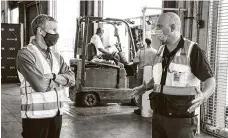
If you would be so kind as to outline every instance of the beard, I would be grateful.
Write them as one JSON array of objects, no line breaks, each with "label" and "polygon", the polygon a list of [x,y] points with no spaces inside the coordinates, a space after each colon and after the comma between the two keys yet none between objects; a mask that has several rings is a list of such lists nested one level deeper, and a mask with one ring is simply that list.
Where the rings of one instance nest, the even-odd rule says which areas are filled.
[{"label": "beard", "polygon": [[163,43],[167,43],[167,40],[168,36],[166,36],[162,34],[163,35],[160,35],[157,37],[158,39],[159,40]]}]

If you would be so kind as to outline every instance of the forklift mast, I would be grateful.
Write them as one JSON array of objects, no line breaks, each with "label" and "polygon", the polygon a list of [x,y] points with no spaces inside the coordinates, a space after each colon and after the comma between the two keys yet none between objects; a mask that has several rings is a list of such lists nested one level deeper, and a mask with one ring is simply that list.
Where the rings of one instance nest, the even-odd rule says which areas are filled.
[{"label": "forklift mast", "polygon": [[[120,42],[120,38],[118,33],[118,29],[116,26],[116,24],[120,23],[121,25],[122,23],[126,26],[128,34],[129,34],[130,45],[128,50],[129,56],[129,60],[132,61],[136,54],[135,45],[130,27],[128,23],[125,20],[112,18],[106,18],[104,19],[100,17],[96,17],[84,16],[86,17],[81,17],[77,18],[77,27],[75,39],[75,45],[74,54],[74,58],[76,58],[78,53],[80,56],[80,58],[85,59],[85,50],[88,43],[89,43],[88,38],[88,33],[89,25],[92,23],[104,23],[113,25],[115,30],[115,36],[117,37],[117,41]],[[119,49],[117,48],[121,53],[122,50],[121,43],[119,43]]]}]

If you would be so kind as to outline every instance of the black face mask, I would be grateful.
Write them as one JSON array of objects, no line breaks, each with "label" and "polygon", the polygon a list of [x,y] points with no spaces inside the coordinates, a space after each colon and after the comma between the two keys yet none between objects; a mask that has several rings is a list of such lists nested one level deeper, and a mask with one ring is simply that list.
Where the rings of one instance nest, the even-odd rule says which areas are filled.
[{"label": "black face mask", "polygon": [[59,39],[59,34],[58,33],[56,34],[51,34],[46,32],[46,37],[45,35],[44,40],[47,46],[50,47],[56,44],[58,39]]}]

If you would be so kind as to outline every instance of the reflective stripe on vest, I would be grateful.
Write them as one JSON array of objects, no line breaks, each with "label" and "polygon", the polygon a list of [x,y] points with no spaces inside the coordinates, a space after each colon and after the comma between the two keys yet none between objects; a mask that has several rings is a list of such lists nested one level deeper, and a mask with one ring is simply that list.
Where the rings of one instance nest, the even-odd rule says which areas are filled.
[{"label": "reflective stripe on vest", "polygon": [[[22,102],[21,107],[21,114],[22,118],[46,118],[53,117],[57,114],[58,108],[60,112],[61,115],[63,113],[62,109],[63,105],[62,101],[63,97],[63,90],[59,89],[55,91],[42,92],[38,92],[34,90],[30,87],[30,85],[18,71],[19,77],[20,75],[21,86],[20,90],[21,94],[21,98]],[[36,58],[42,64],[40,65],[43,69],[43,74],[48,74],[53,73],[58,74],[60,69],[59,63],[58,62],[54,54],[51,51],[53,62],[52,67],[52,71],[50,66],[40,51],[37,47],[31,44],[30,43],[27,47],[28,50],[33,53]]]},{"label": "reflective stripe on vest", "polygon": [[[196,87],[182,87],[166,86],[167,85],[163,86],[163,94],[170,95],[175,95],[184,96],[195,95],[197,94],[195,88]],[[161,85],[154,85],[154,87],[153,92],[160,93],[161,89]]]},{"label": "reflective stripe on vest", "polygon": [[[186,39],[184,41],[184,47],[179,49],[174,58],[171,62],[168,69],[167,73],[165,86],[163,90],[163,93],[170,93],[169,90],[170,89],[165,89],[169,86],[171,86],[172,87],[172,91],[176,91],[173,88],[177,88],[177,92],[179,88],[183,89],[182,90],[182,94],[184,92],[188,93],[189,91],[188,87],[200,87],[200,82],[198,78],[191,72],[190,61],[190,56],[194,43]],[[163,68],[162,67],[162,58],[164,51],[165,46],[161,46],[159,49],[157,54],[155,60],[153,68],[153,73],[155,84],[156,86],[160,85]],[[177,95],[181,95],[179,92],[179,94],[177,93]],[[196,89],[194,89],[193,94],[195,90]],[[185,89],[186,87],[186,91]]]}]

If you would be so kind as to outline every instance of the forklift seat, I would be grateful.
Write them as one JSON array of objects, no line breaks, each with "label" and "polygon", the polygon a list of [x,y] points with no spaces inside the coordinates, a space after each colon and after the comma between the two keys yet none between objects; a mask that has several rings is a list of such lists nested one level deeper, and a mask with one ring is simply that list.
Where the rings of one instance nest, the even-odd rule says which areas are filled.
[{"label": "forklift seat", "polygon": [[95,45],[93,43],[89,43],[87,46],[87,57],[88,61],[90,61],[94,58],[93,57],[97,55],[97,51]]}]

